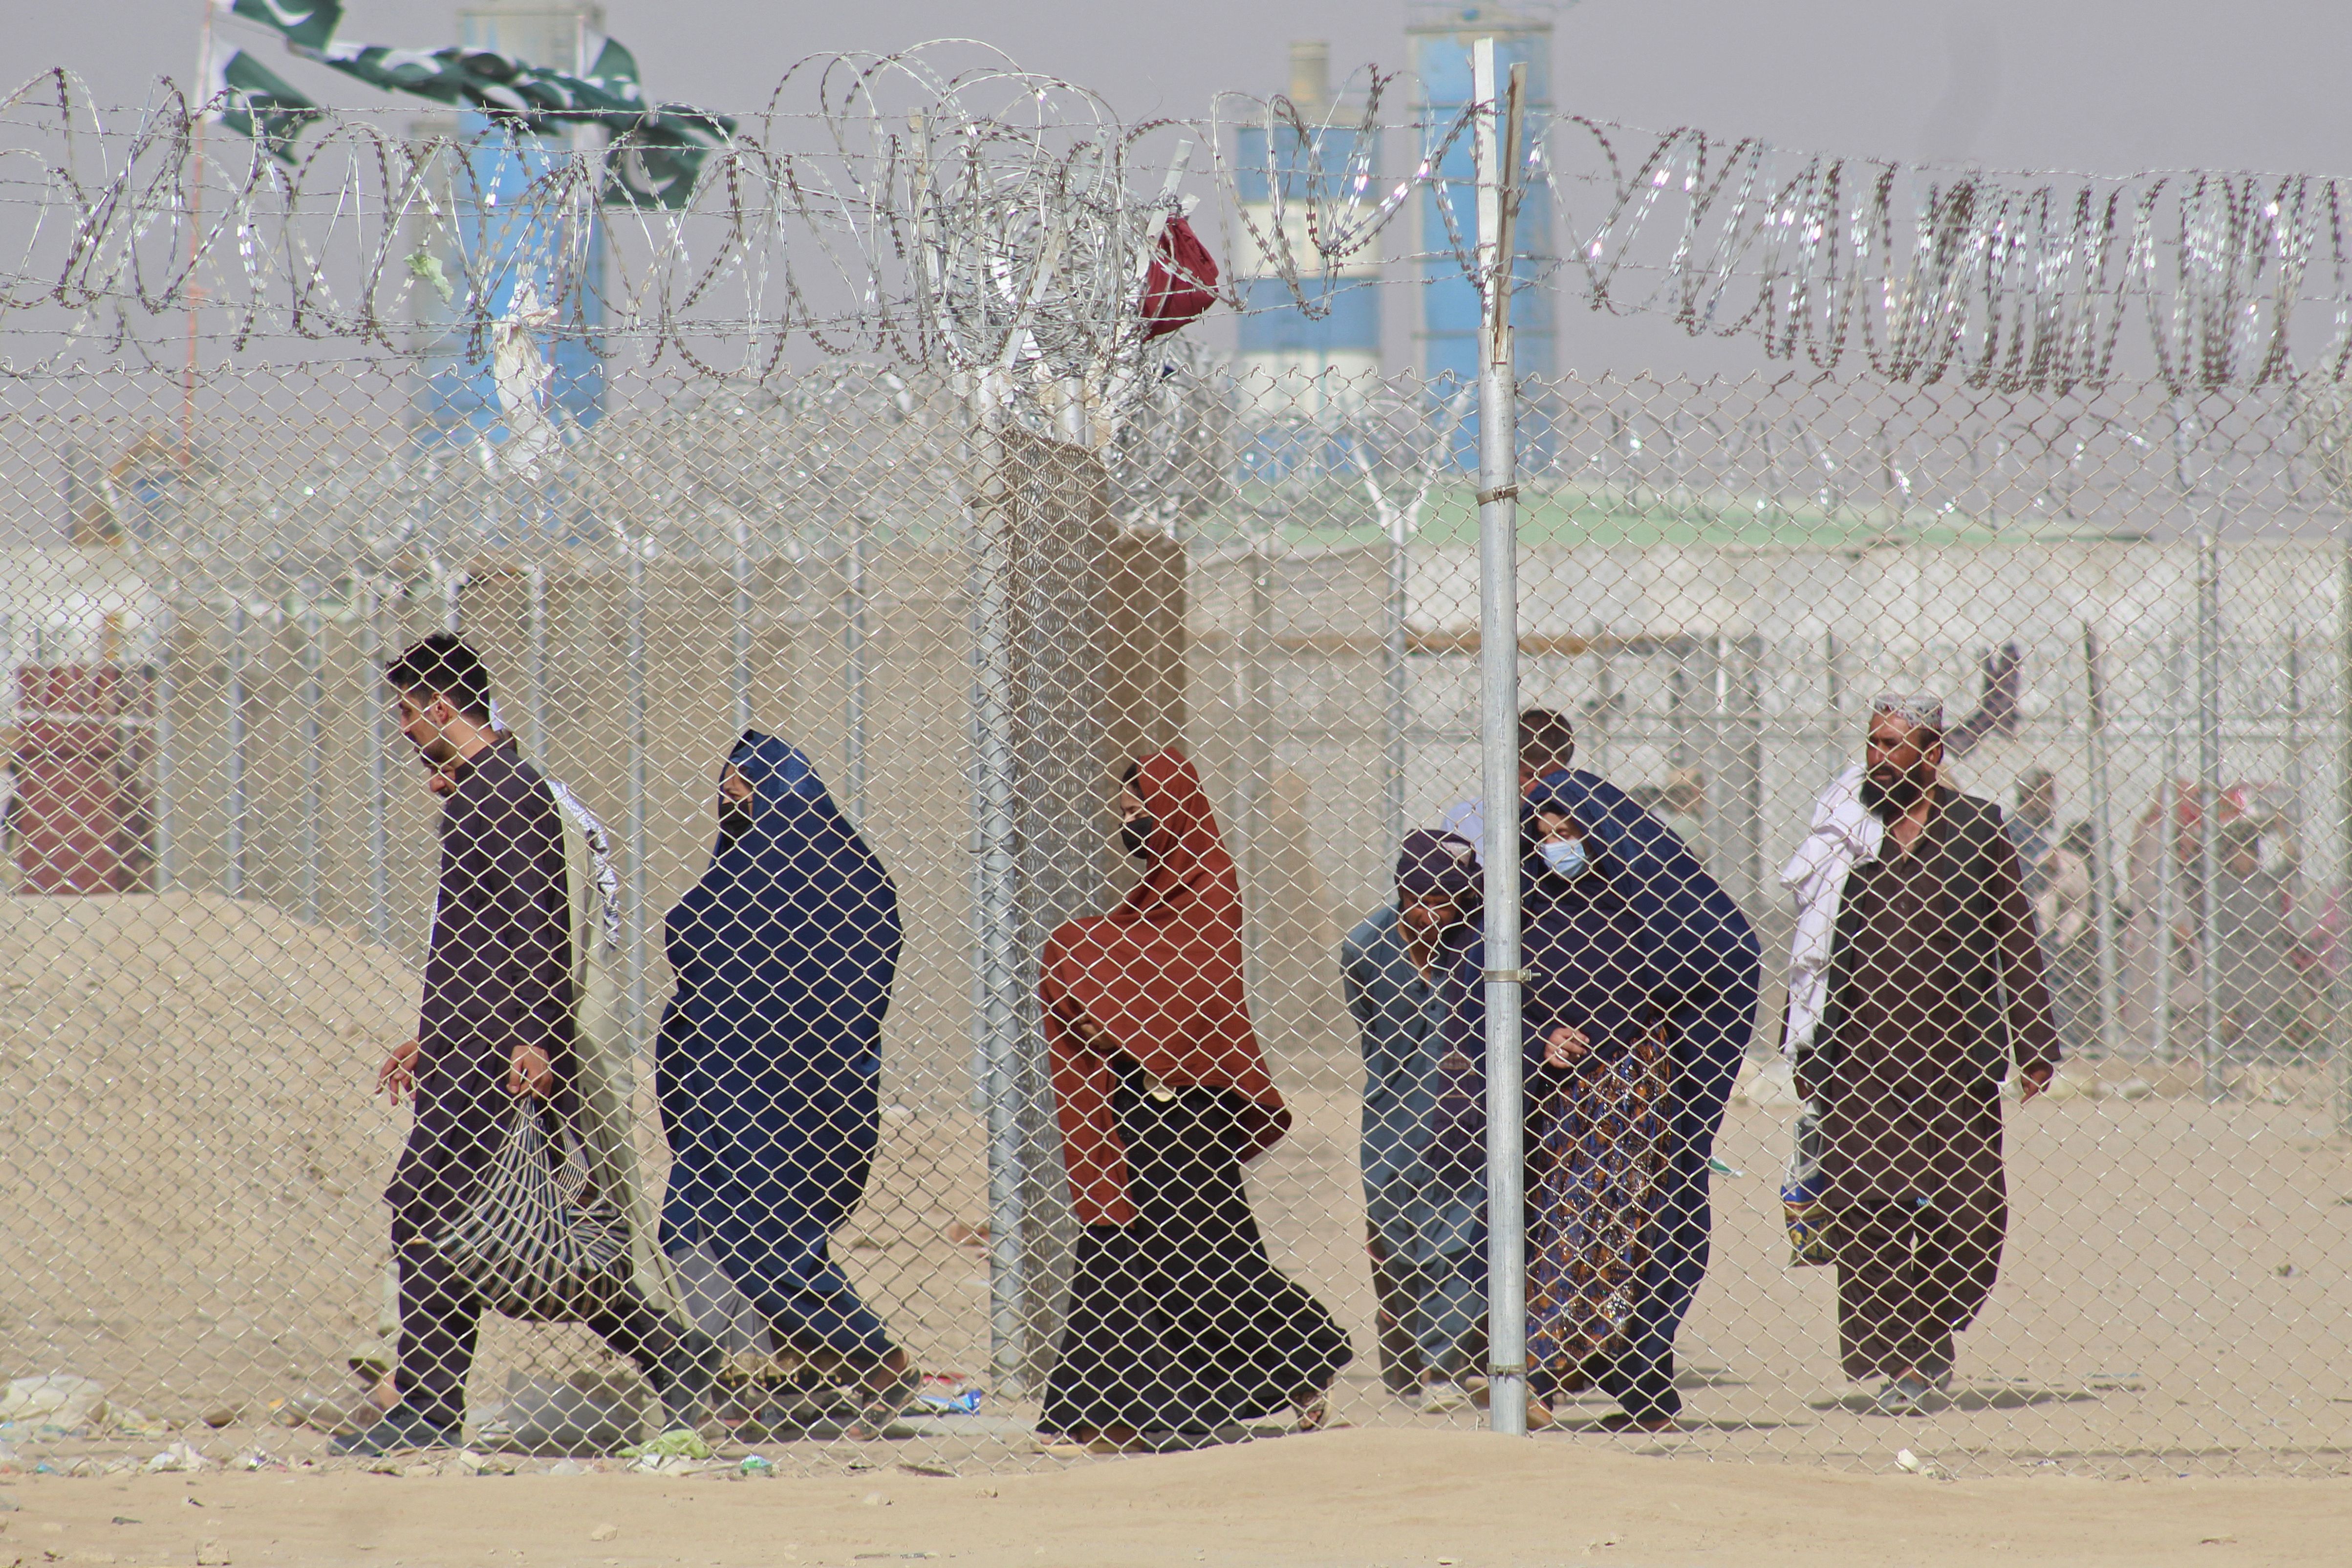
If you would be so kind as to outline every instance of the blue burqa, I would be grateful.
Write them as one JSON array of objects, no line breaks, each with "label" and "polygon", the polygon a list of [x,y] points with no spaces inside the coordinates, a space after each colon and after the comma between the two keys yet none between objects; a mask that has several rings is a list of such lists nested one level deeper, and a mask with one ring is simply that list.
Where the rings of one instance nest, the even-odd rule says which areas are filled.
[{"label": "blue burqa", "polygon": [[[1673,1068],[1668,1101],[1671,1158],[1659,1196],[1657,1227],[1625,1347],[1601,1383],[1634,1416],[1673,1415],[1680,1406],[1672,1384],[1672,1343],[1708,1264],[1711,1221],[1708,1162],[1753,1026],[1760,983],[1761,950],[1748,920],[1682,841],[1623,790],[1590,772],[1568,770],[1548,776],[1530,792],[1522,817],[1529,821],[1538,809],[1567,812],[1624,874],[1643,959],[1654,967]],[[1459,1082],[1448,1083],[1437,1119],[1456,1166],[1484,1169],[1484,943],[1473,937],[1458,955],[1448,978],[1449,1053],[1465,1067]],[[1530,842],[1522,872],[1528,925],[1538,925],[1541,899]]]},{"label": "blue burqa", "polygon": [[748,730],[730,758],[754,791],[722,831],[705,875],[667,915],[666,950],[677,979],[656,1043],[656,1084],[672,1162],[662,1219],[663,1245],[677,1256],[701,1246],[779,1333],[805,1352],[825,1347],[864,1364],[888,1353],[887,1331],[829,1257],[829,1239],[861,1200],[878,1138],[879,1038],[903,937],[895,889],[886,869],[832,800],[804,755],[786,742]]}]

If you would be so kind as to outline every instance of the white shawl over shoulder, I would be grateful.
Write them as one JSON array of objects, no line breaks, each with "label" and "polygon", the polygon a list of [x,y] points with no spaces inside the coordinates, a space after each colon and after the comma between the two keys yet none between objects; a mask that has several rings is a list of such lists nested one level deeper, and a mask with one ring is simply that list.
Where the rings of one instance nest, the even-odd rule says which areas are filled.
[{"label": "white shawl over shoulder", "polygon": [[1780,874],[1780,883],[1793,894],[1797,916],[1790,959],[1788,1021],[1782,1042],[1783,1055],[1793,1063],[1799,1051],[1811,1043],[1826,1007],[1835,926],[1844,888],[1853,868],[1875,859],[1883,841],[1885,824],[1859,800],[1864,769],[1858,765],[1842,773],[1817,802],[1807,835]]}]

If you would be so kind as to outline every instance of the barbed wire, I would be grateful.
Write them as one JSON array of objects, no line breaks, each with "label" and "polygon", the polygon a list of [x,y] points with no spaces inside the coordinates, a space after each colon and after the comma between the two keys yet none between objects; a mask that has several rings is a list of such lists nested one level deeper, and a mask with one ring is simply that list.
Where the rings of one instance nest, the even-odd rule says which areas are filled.
[{"label": "barbed wire", "polygon": [[[550,145],[530,159],[526,189],[485,189],[478,143],[449,134],[399,135],[367,116],[323,111],[289,167],[222,131],[170,83],[124,119],[95,109],[86,89],[61,68],[0,99],[0,208],[15,212],[16,255],[0,269],[0,315],[16,315],[18,341],[46,341],[51,351],[8,367],[19,376],[93,338],[119,350],[140,320],[184,312],[242,350],[268,335],[353,342],[372,351],[414,351],[418,319],[439,308],[467,353],[488,353],[519,267],[533,267],[540,301],[568,301],[551,329],[676,355],[699,372],[759,377],[783,362],[796,340],[826,355],[868,354],[968,374],[981,402],[1111,421],[1146,382],[1145,273],[1198,152],[1223,201],[1234,277],[1280,280],[1288,309],[1322,310],[1339,268],[1373,255],[1419,189],[1430,189],[1442,232],[1404,255],[1449,257],[1475,280],[1444,167],[1473,113],[1447,108],[1384,128],[1382,110],[1410,84],[1370,70],[1343,110],[1221,93],[1204,120],[1124,123],[1099,95],[1061,78],[1024,71],[986,45],[944,40],[898,54],[811,56],[707,159],[691,198],[674,210],[600,205],[614,152]],[[1781,150],[1693,128],[1658,133],[1576,115],[1532,139],[1526,172],[1551,194],[1568,239],[1565,256],[1522,260],[1522,277],[1580,293],[1594,309],[1662,314],[1695,337],[1739,338],[1823,373],[2046,392],[2151,377],[2176,391],[2352,374],[2345,182],[2336,177],[2159,171],[2113,177],[2004,173]],[[480,233],[489,205],[531,231],[527,246]],[[1386,130],[1403,130],[1409,167],[1379,172]],[[26,312],[51,312],[47,336],[24,330]]]},{"label": "barbed wire", "polygon": [[[2142,318],[2156,378],[2176,390],[2270,384],[2305,372],[2339,382],[2352,363],[2344,180],[2303,174],[2153,171],[2116,177],[2008,173],[1783,152],[1757,137],[1726,140],[1689,127],[1657,135],[1580,118],[1566,121],[1591,144],[1585,164],[1606,172],[1602,214],[1572,253],[1595,308],[1664,312],[1692,335],[1756,336],[1769,356],[1836,371],[1857,333],[1872,375],[1895,382],[1930,382],[1949,376],[1979,388],[2059,391],[2119,380],[2118,347],[2128,316]],[[1627,273],[1651,280],[1645,293],[1621,298],[1618,282]],[[2333,317],[2316,331],[2299,320],[2315,305]],[[1638,157],[1620,152],[1619,138],[1651,138]]]},{"label": "barbed wire", "polygon": [[[898,55],[814,56],[789,71],[761,114],[707,160],[694,196],[677,212],[599,206],[607,148],[551,145],[492,152],[529,172],[519,194],[485,175],[479,142],[446,134],[399,136],[364,117],[321,112],[290,167],[203,123],[209,110],[172,88],[114,130],[69,72],[50,70],[0,103],[15,145],[0,146],[0,198],[23,215],[16,257],[0,273],[0,314],[49,351],[8,368],[20,376],[58,364],[77,341],[141,337],[140,318],[200,314],[205,335],[242,350],[267,337],[346,340],[375,352],[417,352],[419,322],[444,317],[429,336],[484,359],[527,282],[548,332],[635,340],[652,361],[673,354],[706,375],[772,372],[797,337],[824,354],[863,353],[967,373],[982,401],[1082,401],[1100,411],[1139,385],[1146,270],[1189,152],[1166,121],[1125,127],[1100,99],[1069,83],[1021,70],[985,47],[950,41]],[[614,242],[601,257],[591,241],[601,223]]]}]

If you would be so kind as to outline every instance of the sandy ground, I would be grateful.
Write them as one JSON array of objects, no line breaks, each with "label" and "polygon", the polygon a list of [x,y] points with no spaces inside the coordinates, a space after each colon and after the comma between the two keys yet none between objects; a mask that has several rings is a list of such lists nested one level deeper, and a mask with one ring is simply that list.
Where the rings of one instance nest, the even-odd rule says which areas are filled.
[{"label": "sandy ground", "polygon": [[[1717,1153],[1740,1174],[1716,1178],[1713,1266],[1679,1341],[1688,1431],[1678,1446],[1719,1457],[1797,1458],[1864,1469],[1883,1466],[1905,1445],[1962,1474],[2031,1470],[2050,1460],[2109,1475],[2260,1470],[2309,1475],[2352,1469],[2352,1371],[2344,1359],[2345,1323],[2352,1321],[2352,1146],[2329,1130],[2326,1078],[2315,1072],[2248,1079],[2230,1103],[2209,1106],[2158,1074],[2146,1098],[2089,1092],[2087,1068],[2072,1094],[2009,1109],[2012,1230],[1999,1287],[1961,1350],[1953,1400],[1929,1417],[1895,1422],[1868,1409],[1869,1388],[1845,1384],[1836,1364],[1832,1270],[1790,1267],[1776,1183],[1790,1145],[1790,1107],[1740,1103],[1730,1110]],[[845,1239],[848,1266],[935,1369],[971,1374],[984,1370],[985,1257],[940,1242],[938,1225],[963,1204],[982,1218],[981,1155],[938,1120],[924,1116],[887,1129],[869,1205]],[[1425,1416],[1381,1393],[1370,1348],[1371,1296],[1353,1169],[1358,1100],[1344,1088],[1289,1087],[1295,1128],[1251,1175],[1255,1205],[1271,1252],[1352,1330],[1359,1358],[1342,1375],[1335,1412],[1359,1426],[1459,1427],[1463,1417]],[[2151,1070],[2120,1062],[2107,1068],[2110,1090]],[[1585,1422],[1612,1407],[1594,1397],[1562,1411]]]},{"label": "sandy ground", "polygon": [[[118,1421],[86,1437],[0,1429],[26,1462],[143,1463],[176,1421],[222,1460],[256,1445],[296,1461],[320,1452],[321,1436],[268,1426],[269,1402],[302,1388],[348,1389],[344,1353],[375,1333],[385,1217],[378,1195],[405,1118],[366,1095],[383,1040],[411,1019],[415,981],[383,954],[264,909],[180,894],[162,899],[0,900],[0,1167],[17,1200],[0,1204],[0,1379],[71,1372],[107,1385]],[[2331,1130],[2327,1080],[2318,1071],[2249,1073],[2224,1104],[2202,1103],[2191,1071],[2114,1063],[2104,1089],[2010,1108],[2012,1234],[1999,1288],[1962,1350],[1954,1401],[1933,1415],[1902,1422],[1876,1416],[1837,1374],[1831,1270],[1789,1267],[1776,1191],[1791,1109],[1757,1103],[1732,1108],[1718,1152],[1739,1174],[1717,1178],[1713,1268],[1679,1342],[1689,1427],[1676,1451],[1883,1470],[1905,1446],[1954,1474],[2332,1475],[2352,1470],[2352,1145]],[[980,1416],[915,1422],[903,1441],[852,1447],[811,1437],[762,1448],[786,1473],[908,1463],[1014,1473],[1048,1467],[1026,1438],[1035,1408],[994,1385],[989,1371],[985,1157],[979,1124],[950,1076],[914,1072],[895,1081],[867,1203],[837,1239],[836,1254],[929,1373],[988,1387]],[[1441,1437],[1475,1419],[1422,1414],[1381,1393],[1372,1355],[1352,1074],[1337,1057],[1279,1064],[1295,1129],[1250,1175],[1270,1253],[1336,1313],[1359,1348],[1334,1400],[1339,1419]],[[491,1322],[473,1391],[478,1412],[520,1372],[553,1375],[610,1364],[585,1332]],[[1563,1413],[1587,1423],[1609,1407],[1592,1399]],[[207,1434],[198,1419],[226,1410],[229,1428]]]},{"label": "sandy ground", "polygon": [[380,1195],[400,1140],[394,1116],[368,1100],[362,1070],[413,1025],[417,982],[392,956],[333,927],[309,926],[268,906],[190,893],[148,897],[0,898],[0,1164],[8,1189],[0,1218],[0,1377],[72,1372],[105,1382],[118,1406],[161,1420],[264,1401],[341,1359],[354,1342],[373,1335],[386,1234]]},{"label": "sandy ground", "polygon": [[597,1474],[568,1477],[155,1476],[114,1480],[13,1477],[0,1490],[0,1562],[404,1567],[431,1564],[823,1565],[923,1559],[1020,1568],[1180,1564],[1291,1565],[1725,1564],[2272,1564],[2342,1563],[2352,1480],[1940,1479],[1658,1461],[1584,1439],[1510,1439],[1358,1430],[1018,1477],[924,1476],[892,1469],[843,1477],[759,1479]]}]

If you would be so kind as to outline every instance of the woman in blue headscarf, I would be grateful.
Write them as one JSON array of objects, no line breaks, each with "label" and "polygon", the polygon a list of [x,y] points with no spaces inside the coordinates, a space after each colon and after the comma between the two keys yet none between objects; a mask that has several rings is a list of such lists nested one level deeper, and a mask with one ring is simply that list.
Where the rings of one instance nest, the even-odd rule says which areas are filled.
[{"label": "woman in blue headscarf", "polygon": [[662,1219],[663,1245],[676,1257],[701,1247],[776,1332],[805,1354],[833,1353],[856,1377],[871,1424],[895,1413],[915,1383],[908,1359],[829,1256],[829,1238],[860,1202],[878,1140],[879,1038],[903,937],[895,889],[887,870],[831,799],[805,756],[785,741],[747,730],[722,773],[719,836],[708,871],[667,917],[667,953],[677,978],[656,1045],[656,1085],[672,1164]]}]

